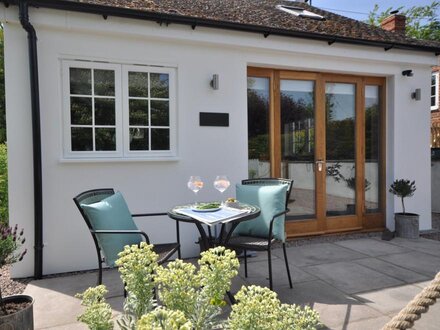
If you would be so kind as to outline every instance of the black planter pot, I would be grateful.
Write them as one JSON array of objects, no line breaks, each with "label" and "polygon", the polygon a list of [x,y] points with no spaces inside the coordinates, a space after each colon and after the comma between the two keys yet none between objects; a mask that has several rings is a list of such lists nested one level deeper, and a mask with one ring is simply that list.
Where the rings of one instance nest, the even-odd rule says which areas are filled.
[{"label": "black planter pot", "polygon": [[33,308],[34,300],[32,297],[25,295],[14,295],[3,298],[3,299],[6,304],[11,302],[18,303],[22,303],[27,302],[31,304],[23,309],[15,313],[3,316],[0,316],[0,330],[34,330],[33,317]]},{"label": "black planter pot", "polygon": [[395,213],[395,224],[396,236],[404,238],[415,239],[419,238],[419,215],[412,213]]}]

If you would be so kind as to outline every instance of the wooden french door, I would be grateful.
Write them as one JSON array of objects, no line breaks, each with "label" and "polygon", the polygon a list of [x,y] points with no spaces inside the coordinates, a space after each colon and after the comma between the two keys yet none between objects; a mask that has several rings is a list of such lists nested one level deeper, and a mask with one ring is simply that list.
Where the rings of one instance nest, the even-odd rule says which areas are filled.
[{"label": "wooden french door", "polygon": [[249,177],[281,177],[294,179],[294,187],[289,206],[291,210],[287,218],[286,230],[289,237],[321,234],[353,230],[364,230],[381,228],[384,224],[385,194],[384,189],[385,165],[385,145],[384,141],[385,103],[384,98],[385,82],[384,78],[376,78],[307,72],[298,72],[257,68],[248,68],[248,133],[249,155]]}]

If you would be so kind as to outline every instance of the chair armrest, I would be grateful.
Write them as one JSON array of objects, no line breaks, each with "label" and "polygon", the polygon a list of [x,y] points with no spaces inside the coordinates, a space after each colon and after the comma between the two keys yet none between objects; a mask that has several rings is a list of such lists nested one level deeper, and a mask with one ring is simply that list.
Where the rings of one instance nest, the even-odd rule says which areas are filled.
[{"label": "chair armrest", "polygon": [[[158,212],[160,213],[146,213],[136,214],[132,214],[132,217],[144,217],[163,216],[168,216],[168,213]],[[181,259],[180,242],[180,231],[179,222],[178,220],[174,220],[176,221],[176,234],[177,242],[179,245],[178,255],[179,259]],[[149,242],[149,240],[146,241]]]},{"label": "chair armrest", "polygon": [[139,234],[143,236],[148,244],[150,244],[150,242],[147,234],[144,232],[140,230],[90,230],[91,233],[96,234]]},{"label": "chair armrest", "polygon": [[143,217],[160,216],[165,216],[169,214],[166,213],[144,213],[140,214],[132,214],[132,217]]},{"label": "chair armrest", "polygon": [[287,208],[285,210],[274,215],[270,223],[269,231],[269,235],[268,239],[270,243],[270,241],[272,237],[273,227],[274,222],[279,216],[287,214],[290,210],[291,209]]}]

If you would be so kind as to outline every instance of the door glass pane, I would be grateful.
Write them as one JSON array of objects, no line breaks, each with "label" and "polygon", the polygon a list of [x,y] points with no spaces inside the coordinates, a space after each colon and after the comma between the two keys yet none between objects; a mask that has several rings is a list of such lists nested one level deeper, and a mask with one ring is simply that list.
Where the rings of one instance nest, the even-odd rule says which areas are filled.
[{"label": "door glass pane", "polygon": [[248,77],[248,153],[248,164],[249,178],[253,178],[270,177],[270,160],[269,137],[269,110],[270,92],[269,90],[270,82],[269,78]]},{"label": "door glass pane", "polygon": [[314,170],[315,158],[315,127],[314,123],[315,113],[314,90],[314,81],[288,80],[281,80],[280,88],[281,104],[281,176],[285,178],[295,179],[291,196],[292,202],[289,208],[292,211],[288,214],[294,218],[302,219],[315,217],[315,174]]},{"label": "door glass pane", "polygon": [[365,205],[367,213],[378,212],[380,211],[379,199],[380,174],[379,176],[380,154],[380,86],[366,86],[365,89]]},{"label": "door glass pane", "polygon": [[356,167],[355,164],[355,85],[343,83],[326,83],[326,168],[327,172],[326,181],[326,204],[327,216],[355,214]]}]

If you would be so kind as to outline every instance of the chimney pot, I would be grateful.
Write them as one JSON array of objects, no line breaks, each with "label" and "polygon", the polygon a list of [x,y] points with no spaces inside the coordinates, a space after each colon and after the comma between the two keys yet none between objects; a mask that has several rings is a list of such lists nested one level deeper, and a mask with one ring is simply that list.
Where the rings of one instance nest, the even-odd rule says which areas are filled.
[{"label": "chimney pot", "polygon": [[390,31],[401,34],[405,34],[406,24],[406,19],[405,15],[393,14],[384,19],[381,23],[381,27],[385,30]]}]

